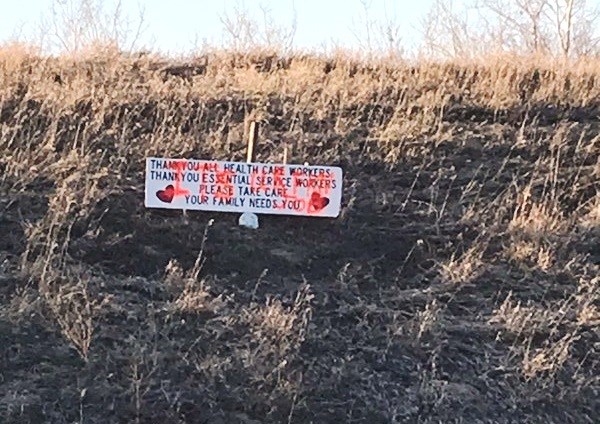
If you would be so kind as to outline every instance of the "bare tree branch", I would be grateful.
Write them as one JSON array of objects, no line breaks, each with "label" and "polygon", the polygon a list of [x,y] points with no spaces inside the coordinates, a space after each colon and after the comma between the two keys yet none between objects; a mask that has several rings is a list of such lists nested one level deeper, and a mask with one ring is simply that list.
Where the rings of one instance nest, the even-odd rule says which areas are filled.
[{"label": "bare tree branch", "polygon": [[474,0],[471,6],[462,7],[466,10],[473,6],[480,12],[477,20],[460,19],[460,14],[453,9],[452,0],[436,0],[425,22],[424,38],[426,47],[444,53],[448,56],[460,56],[476,54],[473,32],[474,28],[479,28],[481,32],[476,33],[478,39],[491,44],[502,50],[520,53],[542,53],[566,57],[597,54],[600,43],[600,36],[597,32],[600,15],[600,9],[590,9],[584,0]]}]

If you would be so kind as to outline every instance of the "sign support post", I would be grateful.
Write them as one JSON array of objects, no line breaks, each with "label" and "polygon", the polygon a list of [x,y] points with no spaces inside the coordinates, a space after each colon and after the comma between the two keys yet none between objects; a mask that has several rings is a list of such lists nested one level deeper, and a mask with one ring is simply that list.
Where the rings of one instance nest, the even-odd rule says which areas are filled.
[{"label": "sign support post", "polygon": [[249,131],[247,149],[247,154],[246,163],[250,163],[254,161],[254,145],[258,138],[258,125],[255,121],[251,121],[249,127]]},{"label": "sign support post", "polygon": [[[249,131],[247,149],[247,153],[246,162],[250,163],[254,162],[254,150],[255,144],[258,138],[258,125],[256,121],[251,121],[249,127]],[[249,212],[244,212],[239,218],[238,224],[247,228],[258,229],[259,225],[259,221],[258,217],[255,213]]]}]

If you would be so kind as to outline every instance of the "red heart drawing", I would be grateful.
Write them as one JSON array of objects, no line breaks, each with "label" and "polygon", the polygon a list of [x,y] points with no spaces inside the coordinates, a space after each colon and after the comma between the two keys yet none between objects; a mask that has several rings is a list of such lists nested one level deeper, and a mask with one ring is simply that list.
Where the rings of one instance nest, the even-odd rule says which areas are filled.
[{"label": "red heart drawing", "polygon": [[314,191],[311,195],[310,204],[314,211],[319,211],[325,208],[329,203],[329,198],[321,196],[319,193],[315,192]]},{"label": "red heart drawing", "polygon": [[175,191],[174,186],[172,185],[168,185],[164,190],[160,190],[156,192],[156,195],[160,201],[167,203],[171,203],[174,197]]}]

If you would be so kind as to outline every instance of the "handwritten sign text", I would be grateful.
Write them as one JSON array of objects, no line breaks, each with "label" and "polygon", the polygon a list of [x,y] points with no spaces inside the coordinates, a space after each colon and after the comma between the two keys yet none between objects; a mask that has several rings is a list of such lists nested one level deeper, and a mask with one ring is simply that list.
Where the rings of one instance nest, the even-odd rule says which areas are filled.
[{"label": "handwritten sign text", "polygon": [[342,168],[336,167],[250,163],[184,159],[146,158],[146,179],[145,206],[151,208],[162,208],[230,212],[249,212],[265,214],[304,215],[323,217],[337,217],[340,211],[342,188]]}]

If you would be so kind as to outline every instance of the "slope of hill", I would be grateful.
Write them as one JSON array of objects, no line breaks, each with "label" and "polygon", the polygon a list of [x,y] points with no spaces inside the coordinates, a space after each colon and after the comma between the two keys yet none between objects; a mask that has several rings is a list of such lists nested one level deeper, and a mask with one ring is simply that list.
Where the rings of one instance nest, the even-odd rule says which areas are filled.
[{"label": "slope of hill", "polygon": [[[594,423],[600,421],[600,193],[600,81],[599,64],[541,65],[533,60],[502,58],[463,64],[364,62],[343,58],[215,54],[176,64],[151,57],[42,58],[7,50],[0,55],[0,421],[8,423],[137,422],[193,423],[482,422]],[[246,124],[250,119],[261,122],[257,161],[279,162],[287,145],[291,162],[342,166],[345,174],[342,216],[336,219],[261,216],[261,229],[253,231],[237,227],[237,215],[146,210],[143,205],[144,157],[159,156],[244,160]]]}]

